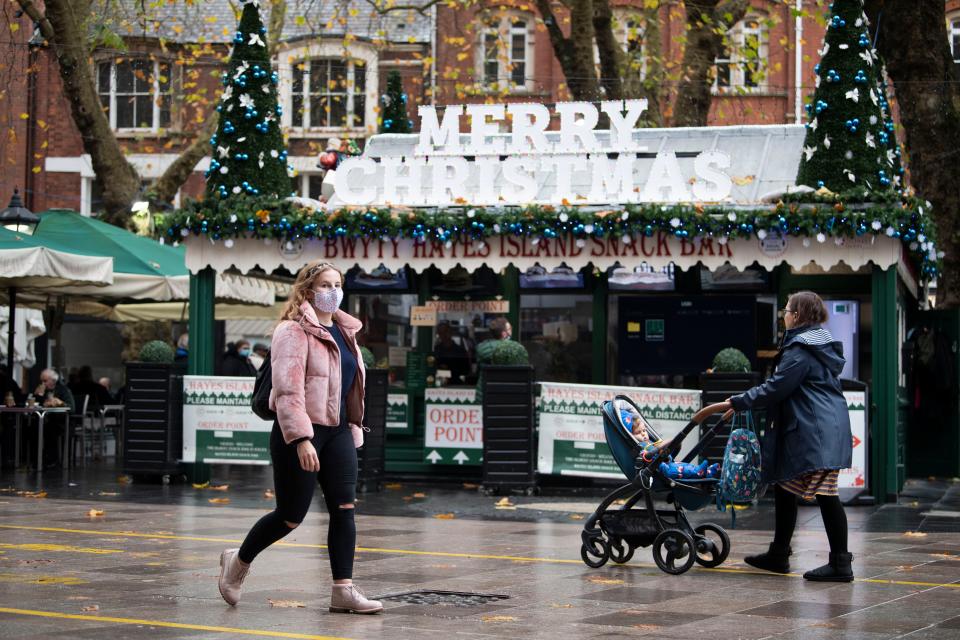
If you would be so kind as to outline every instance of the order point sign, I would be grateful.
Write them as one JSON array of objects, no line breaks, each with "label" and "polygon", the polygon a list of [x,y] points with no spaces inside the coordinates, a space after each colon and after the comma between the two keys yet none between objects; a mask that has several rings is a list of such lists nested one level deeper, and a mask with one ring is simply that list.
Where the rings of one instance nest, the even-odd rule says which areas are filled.
[{"label": "order point sign", "polygon": [[482,406],[476,402],[476,389],[460,389],[439,388],[425,390],[425,433],[424,460],[432,464],[476,465],[482,462]]}]

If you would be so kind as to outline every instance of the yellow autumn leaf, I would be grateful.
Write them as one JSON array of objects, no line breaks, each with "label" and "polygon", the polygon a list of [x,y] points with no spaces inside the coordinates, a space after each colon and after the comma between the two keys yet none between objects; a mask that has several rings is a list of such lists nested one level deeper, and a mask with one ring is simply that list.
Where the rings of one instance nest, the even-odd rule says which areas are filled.
[{"label": "yellow autumn leaf", "polygon": [[39,165],[33,167],[32,170],[33,173],[38,174],[42,171],[42,169]]},{"label": "yellow autumn leaf", "polygon": [[[132,482],[132,478],[128,475],[122,475],[117,477],[117,482],[121,484],[131,484]],[[124,152],[126,152],[125,149]]]},{"label": "yellow autumn leaf", "polygon": [[455,519],[455,515],[452,513],[440,513],[433,516],[436,519],[446,520],[450,520]]},{"label": "yellow autumn leaf", "polygon": [[488,623],[495,622],[510,622],[518,620],[515,616],[497,615],[487,615],[481,617],[482,622]]},{"label": "yellow autumn leaf", "polygon": [[193,483],[193,485],[192,485],[194,489],[204,489],[208,487],[210,483],[207,481],[208,482],[200,483]]},{"label": "yellow autumn leaf", "polygon": [[208,490],[215,491],[226,491],[230,488],[228,484],[223,484],[225,485],[207,486]]},{"label": "yellow autumn leaf", "polygon": [[573,520],[583,520],[584,516],[580,514],[570,514],[569,518]]},{"label": "yellow autumn leaf", "polygon": [[301,602],[293,600],[279,600],[267,599],[267,601],[272,607],[277,608],[305,608],[305,604]]},{"label": "yellow autumn leaf", "polygon": [[413,498],[418,498],[422,499],[427,497],[425,493],[421,492],[417,492],[413,494],[412,495]]},{"label": "yellow autumn leaf", "polygon": [[739,186],[744,186],[752,183],[755,179],[755,175],[748,175],[746,176],[732,176],[731,179],[733,182]]},{"label": "yellow autumn leaf", "polygon": [[214,504],[226,504],[230,503],[230,499],[228,498],[210,498],[207,502]]},{"label": "yellow autumn leaf", "polygon": [[908,531],[903,534],[906,537],[915,537],[913,538],[927,537],[928,534],[924,532],[920,532]]},{"label": "yellow autumn leaf", "polygon": [[306,20],[304,16],[300,15],[297,15],[295,19],[295,24],[299,26],[303,26],[306,24]]},{"label": "yellow autumn leaf", "polygon": [[263,497],[266,499],[273,499],[275,496],[274,491],[269,489],[264,491]]},{"label": "yellow autumn leaf", "polygon": [[11,32],[12,33],[16,33],[19,29],[20,28],[18,23],[12,22],[9,24],[9,28]]},{"label": "yellow autumn leaf", "polygon": [[479,488],[479,484],[467,482],[462,483],[462,488],[468,490],[472,490],[477,489]]},{"label": "yellow autumn leaf", "polygon": [[100,609],[99,605],[95,604],[83,606],[81,610],[84,612],[98,612]]},{"label": "yellow autumn leaf", "polygon": [[567,604],[551,603],[551,607],[554,608],[559,608],[566,609],[573,608],[573,604]]},{"label": "yellow autumn leaf", "polygon": [[101,491],[97,494],[100,496],[117,496],[120,494],[117,492],[113,492]]},{"label": "yellow autumn leaf", "polygon": [[105,512],[102,510],[94,509],[90,509],[87,513],[88,518],[89,517],[99,517],[103,516]]},{"label": "yellow autumn leaf", "polygon": [[19,114],[19,118],[22,120],[26,120],[30,117],[28,113],[22,112],[24,113]]}]

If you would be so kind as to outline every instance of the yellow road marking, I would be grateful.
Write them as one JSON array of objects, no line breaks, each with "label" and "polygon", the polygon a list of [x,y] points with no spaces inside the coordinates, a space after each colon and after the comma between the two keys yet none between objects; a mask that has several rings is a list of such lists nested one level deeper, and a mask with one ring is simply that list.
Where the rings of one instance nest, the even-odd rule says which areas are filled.
[{"label": "yellow road marking", "polygon": [[81,553],[103,555],[119,553],[124,553],[122,550],[112,549],[81,547],[77,547],[66,545],[54,544],[32,543],[13,544],[7,543],[0,543],[0,547],[7,549],[13,549],[29,551],[52,552],[62,552]]},{"label": "yellow road marking", "polygon": [[[582,565],[582,560],[455,552],[431,551],[370,547],[357,547],[356,552],[447,558],[497,560],[521,563],[563,564]],[[135,532],[107,531],[0,524],[0,529],[11,529],[100,536],[121,536],[137,538],[144,538],[239,544],[241,539],[193,536],[183,536],[172,534],[155,534]],[[855,582],[910,586],[939,587],[960,589],[960,583],[950,583],[903,581],[883,579],[859,578]],[[698,571],[721,573],[796,578],[800,578],[802,574],[776,574],[750,569],[728,568],[710,568],[698,567]],[[307,543],[286,542],[281,540],[274,545],[295,548],[326,549],[327,545]],[[632,563],[621,567],[628,569],[643,569],[656,568],[656,564],[644,563]]]},{"label": "yellow road marking", "polygon": [[76,577],[68,576],[38,576],[27,574],[0,573],[0,583],[36,584],[43,585],[60,585],[71,586],[84,584],[88,584],[88,581]]},{"label": "yellow road marking", "polygon": [[93,615],[72,614],[46,611],[0,607],[0,613],[58,619],[92,621],[100,623],[109,622],[119,624],[150,626],[168,628],[229,633],[254,636],[286,638],[306,640],[347,640],[339,637],[289,632],[273,631],[171,622],[167,621],[138,619]]}]

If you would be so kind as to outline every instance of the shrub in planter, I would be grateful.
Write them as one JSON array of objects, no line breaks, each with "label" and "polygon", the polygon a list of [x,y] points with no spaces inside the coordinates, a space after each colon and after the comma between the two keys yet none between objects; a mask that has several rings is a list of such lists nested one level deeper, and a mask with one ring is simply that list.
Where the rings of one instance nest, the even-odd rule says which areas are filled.
[{"label": "shrub in planter", "polygon": [[712,373],[746,373],[751,371],[751,364],[748,358],[739,350],[735,348],[725,348],[715,355],[712,365]]},{"label": "shrub in planter", "polygon": [[518,342],[510,340],[501,340],[499,344],[493,349],[492,360],[492,365],[521,365],[529,363],[529,355],[525,347]]},{"label": "shrub in planter", "polygon": [[139,361],[145,363],[168,364],[173,363],[175,355],[172,347],[165,342],[158,340],[154,340],[145,344],[141,349],[139,355]]},{"label": "shrub in planter", "polygon": [[360,346],[359,349],[361,353],[363,364],[366,369],[371,369],[375,367],[375,357],[371,350],[364,346]]}]

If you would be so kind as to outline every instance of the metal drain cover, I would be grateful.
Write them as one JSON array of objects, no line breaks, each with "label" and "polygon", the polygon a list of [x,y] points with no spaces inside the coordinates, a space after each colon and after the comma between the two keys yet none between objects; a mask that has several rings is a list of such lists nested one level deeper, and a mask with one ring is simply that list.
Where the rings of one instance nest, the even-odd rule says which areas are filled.
[{"label": "metal drain cover", "polygon": [[475,593],[437,590],[419,590],[382,596],[378,596],[377,600],[385,600],[418,605],[443,605],[459,607],[469,607],[489,604],[508,599],[507,595]]}]

